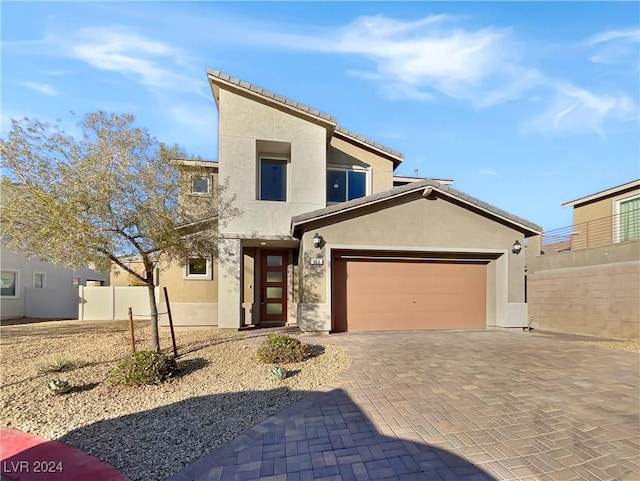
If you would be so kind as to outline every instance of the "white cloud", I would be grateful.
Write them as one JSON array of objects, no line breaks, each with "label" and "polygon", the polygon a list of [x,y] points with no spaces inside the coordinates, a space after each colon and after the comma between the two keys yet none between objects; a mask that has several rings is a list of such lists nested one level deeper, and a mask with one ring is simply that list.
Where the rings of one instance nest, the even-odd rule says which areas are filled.
[{"label": "white cloud", "polygon": [[22,82],[20,85],[43,94],[53,96],[57,95],[59,93],[50,84],[44,83],[40,83],[29,81],[25,82]]},{"label": "white cloud", "polygon": [[588,45],[595,45],[614,40],[621,40],[639,43],[640,39],[640,30],[636,28],[628,28],[630,29],[609,30],[592,36],[587,39],[585,43]]},{"label": "white cloud", "polygon": [[[603,135],[606,122],[636,120],[637,108],[631,96],[618,93],[596,93],[583,86],[576,86],[570,80],[555,78],[531,63],[528,46],[518,41],[511,29],[488,26],[472,28],[464,25],[461,19],[444,15],[435,15],[412,21],[405,21],[377,15],[360,17],[342,27],[302,34],[263,30],[246,34],[261,47],[275,46],[284,49],[355,55],[370,61],[371,68],[347,69],[349,75],[374,82],[382,95],[388,98],[434,102],[444,98],[467,102],[474,108],[481,109],[520,99],[529,101],[537,98],[549,103],[537,117],[525,123],[525,130],[559,133],[593,132]],[[629,48],[636,48],[634,65],[637,65],[637,28],[604,32],[590,38],[585,44],[601,51],[592,61],[618,61],[629,54]],[[621,51],[620,44],[627,46]]]},{"label": "white cloud", "polygon": [[588,59],[593,63],[610,65],[615,64],[627,64],[638,70],[638,60],[640,53],[640,31],[636,28],[628,28],[630,29],[609,30],[595,35],[587,39],[584,44],[589,47],[594,51]]},{"label": "white cloud", "polygon": [[162,42],[148,39],[127,28],[115,26],[84,28],[75,33],[70,40],[65,41],[68,56],[83,61],[100,70],[113,71],[136,78],[145,86],[154,91],[171,90],[198,92],[204,96],[205,81],[199,82],[191,75],[184,75],[179,72],[188,61],[186,54],[179,49],[170,46]]},{"label": "white cloud", "polygon": [[[489,98],[496,103],[506,100],[498,94],[506,82],[512,82],[515,72],[509,71],[509,61],[515,54],[509,41],[510,29],[487,28],[467,29],[455,25],[456,19],[442,14],[406,22],[381,16],[359,17],[348,25],[329,35],[330,41],[299,42],[301,49],[310,46],[314,49],[340,53],[362,55],[374,63],[374,71],[349,71],[353,75],[381,82],[381,92],[392,98],[405,98],[431,101],[436,93],[455,98],[476,101]],[[513,89],[510,96],[518,96]]]},{"label": "white cloud", "polygon": [[[202,66],[191,58],[182,50],[171,46],[164,42],[148,38],[127,27],[113,25],[107,26],[83,28],[65,35],[55,34],[47,35],[43,40],[15,43],[8,45],[15,50],[30,53],[43,54],[74,59],[85,63],[98,70],[116,72],[126,77],[134,79],[151,91],[157,94],[171,91],[193,93],[209,100],[210,96],[202,70]],[[69,74],[68,70],[51,70],[45,72],[46,75],[55,76]]]},{"label": "white cloud", "polygon": [[547,110],[535,118],[524,127],[528,129],[549,133],[584,133],[595,132],[605,138],[604,126],[608,121],[615,120],[624,122],[633,120],[637,120],[638,111],[636,103],[628,97],[624,96],[597,95],[587,90],[568,84],[557,85],[557,93],[553,102]]}]

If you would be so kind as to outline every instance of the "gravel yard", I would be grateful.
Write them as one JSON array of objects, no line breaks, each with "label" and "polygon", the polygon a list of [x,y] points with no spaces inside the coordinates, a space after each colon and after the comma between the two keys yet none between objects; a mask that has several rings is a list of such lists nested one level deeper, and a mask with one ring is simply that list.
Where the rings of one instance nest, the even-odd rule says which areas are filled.
[{"label": "gravel yard", "polygon": [[[53,321],[0,327],[1,360],[0,424],[73,445],[111,464],[133,480],[162,480],[322,385],[329,383],[350,365],[350,360],[341,348],[330,344],[327,338],[302,337],[303,343],[316,344],[320,339],[323,345],[314,350],[317,355],[306,361],[285,366],[294,374],[283,381],[273,380],[269,374],[271,366],[257,362],[254,357],[253,337],[265,331],[228,332],[211,329],[180,329],[176,331],[181,376],[161,385],[137,387],[110,386],[104,382],[109,370],[129,352],[128,322]],[[59,358],[82,361],[84,365],[78,369],[61,373],[43,373],[41,368]],[[65,379],[76,387],[76,391],[54,397],[46,392],[46,383],[55,378]],[[136,321],[136,343],[139,350],[150,348],[148,321]],[[166,352],[171,344],[168,329],[161,328],[161,345]]]},{"label": "gravel yard", "polygon": [[628,339],[630,340],[612,341],[588,342],[590,344],[609,349],[621,351],[633,352],[640,353],[640,339]]}]

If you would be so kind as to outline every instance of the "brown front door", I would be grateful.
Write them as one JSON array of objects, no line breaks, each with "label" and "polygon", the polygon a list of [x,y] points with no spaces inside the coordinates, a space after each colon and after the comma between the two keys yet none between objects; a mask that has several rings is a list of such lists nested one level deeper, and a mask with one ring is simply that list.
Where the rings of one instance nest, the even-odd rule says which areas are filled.
[{"label": "brown front door", "polygon": [[286,323],[287,313],[287,269],[288,251],[261,251],[261,314],[260,321],[275,322],[279,322]]}]

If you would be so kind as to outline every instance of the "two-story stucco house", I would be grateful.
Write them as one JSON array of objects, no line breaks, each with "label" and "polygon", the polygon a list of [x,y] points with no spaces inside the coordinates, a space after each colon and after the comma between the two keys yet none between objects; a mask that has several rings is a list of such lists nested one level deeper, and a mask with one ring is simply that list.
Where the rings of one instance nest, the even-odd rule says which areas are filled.
[{"label": "two-story stucco house", "polygon": [[541,233],[541,227],[448,187],[449,181],[393,176],[404,157],[398,152],[339,126],[335,117],[212,69],[207,74],[219,113],[218,161],[209,163],[210,175],[193,178],[190,195],[201,195],[204,202],[213,200],[207,194],[214,182],[225,182],[241,213],[221,229],[221,248],[218,260],[189,258],[184,267],[163,270],[159,285],[168,287],[175,322],[180,325],[215,325],[226,329],[253,325],[296,324],[304,331],[332,332],[366,330],[457,329],[527,325],[524,279],[524,255],[517,255],[525,237]]}]

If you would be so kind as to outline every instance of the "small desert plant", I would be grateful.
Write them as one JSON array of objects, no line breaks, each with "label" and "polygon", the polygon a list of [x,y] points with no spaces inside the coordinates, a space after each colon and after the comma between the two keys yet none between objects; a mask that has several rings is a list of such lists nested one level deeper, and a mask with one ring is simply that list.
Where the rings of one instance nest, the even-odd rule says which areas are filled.
[{"label": "small desert plant", "polygon": [[75,360],[70,360],[62,358],[58,358],[51,363],[45,365],[41,367],[41,372],[45,373],[48,372],[64,372],[73,370],[81,367],[85,364],[81,361]]},{"label": "small desert plant", "polygon": [[298,340],[282,334],[269,334],[257,349],[256,354],[258,360],[265,363],[284,363],[299,362],[305,359],[308,355],[308,350],[307,346]]},{"label": "small desert plant", "polygon": [[272,377],[278,380],[284,380],[287,376],[287,371],[284,367],[278,366],[276,366],[271,369],[270,373]]},{"label": "small desert plant", "polygon": [[152,384],[156,384],[164,381],[174,376],[178,373],[178,368],[175,359],[162,353],[153,351],[139,351],[128,356],[122,361],[109,373],[108,380],[113,383],[129,385]]},{"label": "small desert plant", "polygon": [[71,385],[67,381],[60,379],[54,379],[47,384],[47,389],[49,393],[53,395],[57,395],[67,393],[71,391],[72,389]]}]

